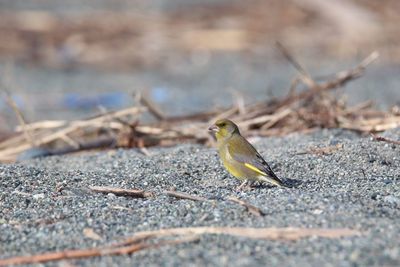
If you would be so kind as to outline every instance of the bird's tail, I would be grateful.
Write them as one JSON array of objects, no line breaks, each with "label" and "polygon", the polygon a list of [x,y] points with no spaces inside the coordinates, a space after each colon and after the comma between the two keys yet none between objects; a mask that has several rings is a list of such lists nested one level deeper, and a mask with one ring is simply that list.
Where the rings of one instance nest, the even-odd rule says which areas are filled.
[{"label": "bird's tail", "polygon": [[285,183],[274,174],[275,175],[267,176],[260,176],[258,177],[260,181],[265,182],[267,182],[277,186],[284,187],[289,187]]}]

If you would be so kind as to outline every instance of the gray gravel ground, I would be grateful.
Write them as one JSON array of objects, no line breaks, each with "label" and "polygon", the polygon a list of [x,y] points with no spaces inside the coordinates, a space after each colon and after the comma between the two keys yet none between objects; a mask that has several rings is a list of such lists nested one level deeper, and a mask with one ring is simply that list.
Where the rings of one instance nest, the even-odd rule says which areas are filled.
[{"label": "gray gravel ground", "polygon": [[[52,157],[16,164],[0,166],[0,258],[66,249],[91,247],[115,241],[138,231],[171,227],[196,226],[222,226],[354,228],[363,232],[361,236],[336,239],[308,238],[294,242],[255,240],[225,236],[204,236],[197,242],[144,251],[128,256],[99,257],[86,260],[74,260],[70,263],[82,266],[306,266],[400,266],[400,147],[376,141],[342,130],[323,130],[308,135],[294,134],[281,138],[266,138],[258,140],[255,145],[280,177],[297,181],[301,184],[295,188],[276,188],[265,186],[242,192],[233,191],[239,182],[228,175],[223,169],[214,149],[193,145],[182,145],[177,147],[161,149],[151,149],[152,157],[144,156],[134,150],[123,150],[74,156]],[[141,188],[155,192],[155,198],[137,199],[90,193],[86,187],[95,185],[129,188]],[[242,207],[222,199],[229,196],[236,196],[262,208],[266,214],[263,218],[251,215]],[[172,199],[161,193],[175,186],[177,191],[193,194],[213,199],[205,202]],[[324,147],[341,144],[342,148],[329,155],[317,155],[303,152],[314,146]],[[83,236],[83,228],[92,228],[102,239],[97,241]],[[400,128],[382,134],[399,140]],[[61,266],[53,263],[48,266]],[[63,188],[59,193],[56,188]]]}]

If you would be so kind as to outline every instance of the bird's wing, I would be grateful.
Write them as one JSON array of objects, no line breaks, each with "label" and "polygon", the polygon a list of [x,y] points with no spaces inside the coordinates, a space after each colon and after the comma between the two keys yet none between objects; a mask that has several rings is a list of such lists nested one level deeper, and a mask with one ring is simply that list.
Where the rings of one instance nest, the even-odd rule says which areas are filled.
[{"label": "bird's wing", "polygon": [[263,176],[268,176],[275,179],[280,182],[282,181],[277,177],[268,164],[263,158],[249,142],[241,136],[237,136],[239,137],[233,139],[228,142],[228,151],[231,157],[238,162],[242,163],[246,167],[258,173]]}]

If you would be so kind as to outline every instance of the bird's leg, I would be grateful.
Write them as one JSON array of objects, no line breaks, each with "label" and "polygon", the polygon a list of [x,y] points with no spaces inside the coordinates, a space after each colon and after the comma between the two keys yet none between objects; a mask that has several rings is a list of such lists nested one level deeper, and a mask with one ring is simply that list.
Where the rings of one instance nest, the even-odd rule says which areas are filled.
[{"label": "bird's leg", "polygon": [[251,181],[250,185],[248,186],[251,188],[256,188],[258,185],[258,181]]},{"label": "bird's leg", "polygon": [[242,184],[235,190],[238,191],[239,191],[247,184],[248,180],[244,180],[244,182],[242,182]]}]

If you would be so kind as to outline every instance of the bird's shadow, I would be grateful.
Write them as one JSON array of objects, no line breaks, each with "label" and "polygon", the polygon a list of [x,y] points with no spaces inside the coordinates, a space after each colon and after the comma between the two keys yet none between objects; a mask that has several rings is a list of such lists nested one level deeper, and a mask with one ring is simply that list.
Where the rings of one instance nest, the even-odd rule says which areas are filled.
[{"label": "bird's shadow", "polygon": [[304,181],[293,179],[288,178],[284,180],[284,184],[288,187],[292,188],[296,188],[300,186],[300,185],[304,183]]},{"label": "bird's shadow", "polygon": [[[282,181],[286,187],[292,188],[296,188],[300,186],[300,185],[304,183],[304,181],[293,179],[288,178]],[[274,187],[273,185],[266,183],[255,183],[251,185],[251,187],[256,188],[270,188]]]}]

